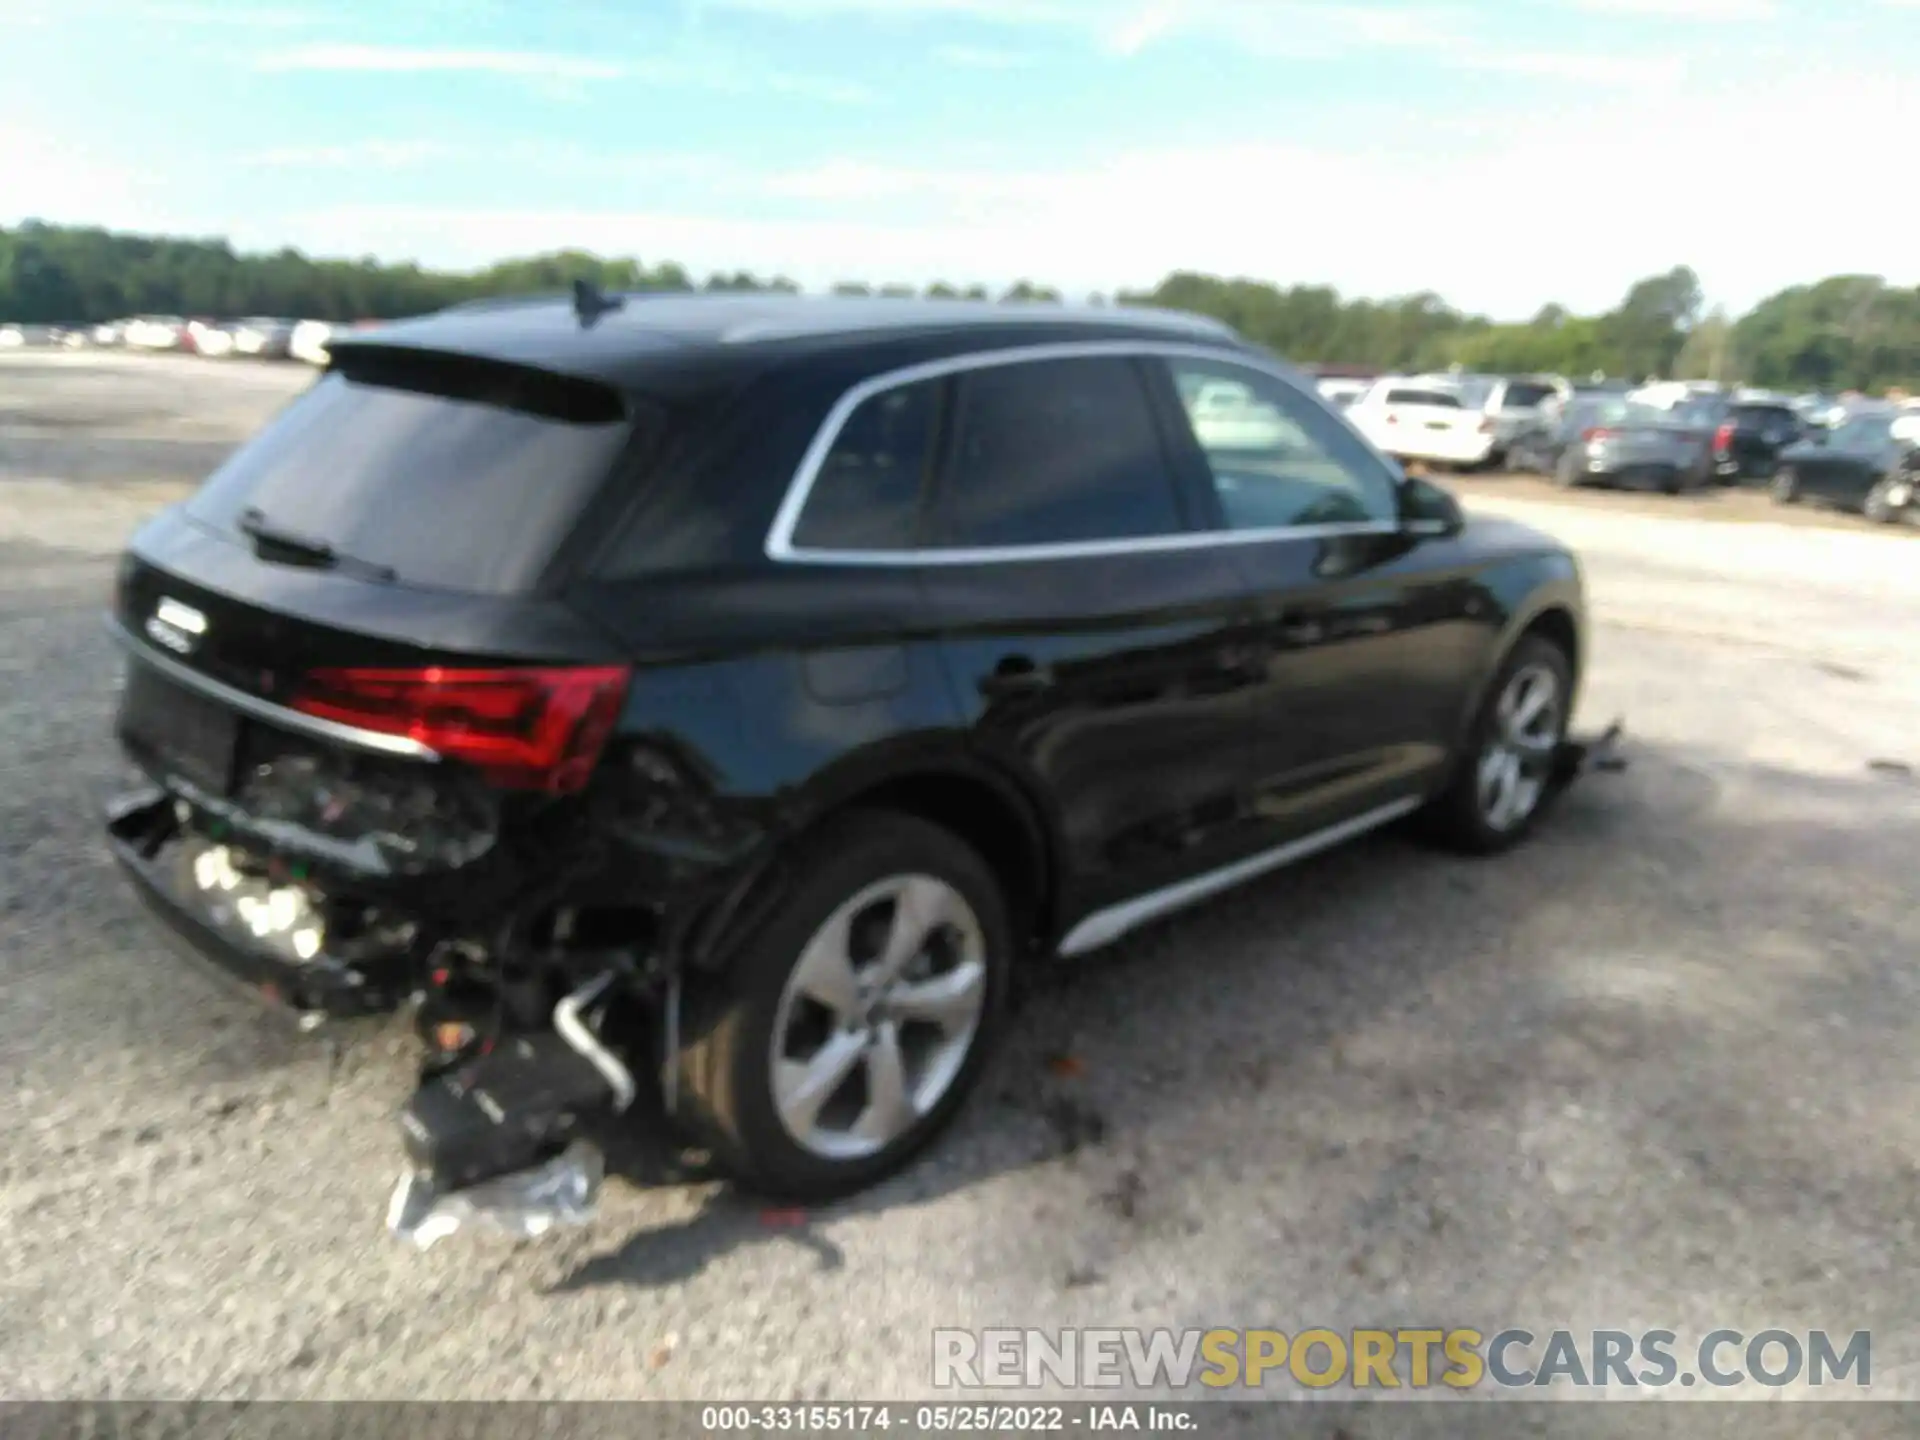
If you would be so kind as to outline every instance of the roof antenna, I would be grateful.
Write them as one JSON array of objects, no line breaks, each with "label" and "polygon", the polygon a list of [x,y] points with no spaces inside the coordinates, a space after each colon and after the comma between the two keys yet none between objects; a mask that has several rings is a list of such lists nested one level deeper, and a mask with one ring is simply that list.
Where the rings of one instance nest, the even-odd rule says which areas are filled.
[{"label": "roof antenna", "polygon": [[591,327],[604,315],[621,309],[625,302],[623,297],[610,297],[603,292],[591,281],[583,278],[575,280],[572,285],[574,310],[583,328]]}]

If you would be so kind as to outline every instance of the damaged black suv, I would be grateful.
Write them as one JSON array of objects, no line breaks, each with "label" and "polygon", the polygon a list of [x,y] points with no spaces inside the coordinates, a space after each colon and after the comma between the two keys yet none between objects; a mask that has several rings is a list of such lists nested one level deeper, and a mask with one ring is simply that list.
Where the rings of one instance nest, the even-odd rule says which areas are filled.
[{"label": "damaged black suv", "polygon": [[800,1198],[849,1191],[899,1166],[961,1103],[994,1036],[1012,975],[1033,955],[1088,953],[1162,914],[1405,815],[1480,853],[1519,840],[1580,754],[1566,732],[1587,647],[1580,571],[1564,547],[1515,523],[1475,517],[1378,454],[1290,368],[1210,321],[1153,311],[744,296],[600,296],[479,303],[337,340],[325,374],[189,498],[140,530],[120,564],[111,627],[129,655],[117,733],[150,784],[110,810],[116,856],[187,947],[309,1021],[410,1008],[426,1047],[420,1087],[402,1114],[412,1173],[396,1224],[413,1225],[451,1193],[556,1171],[644,1113],[667,1119],[749,1185]]}]

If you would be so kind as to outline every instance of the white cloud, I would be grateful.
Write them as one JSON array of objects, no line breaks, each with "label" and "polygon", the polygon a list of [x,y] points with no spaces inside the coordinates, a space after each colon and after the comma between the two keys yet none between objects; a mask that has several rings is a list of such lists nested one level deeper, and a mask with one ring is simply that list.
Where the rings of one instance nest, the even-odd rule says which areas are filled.
[{"label": "white cloud", "polygon": [[1662,19],[1719,22],[1765,20],[1777,17],[1782,12],[1778,0],[1571,0],[1573,8],[1593,13]]},{"label": "white cloud", "polygon": [[1020,52],[975,45],[948,44],[935,47],[936,59],[959,68],[1000,71],[1026,68],[1033,63],[1033,57]]},{"label": "white cloud", "polygon": [[455,148],[443,142],[428,140],[367,140],[338,144],[274,148],[241,157],[241,163],[255,167],[299,169],[318,168],[350,168],[403,169],[443,160],[456,153]]},{"label": "white cloud", "polygon": [[1656,88],[1674,85],[1685,79],[1689,67],[1683,58],[1671,55],[1641,57],[1577,52],[1513,50],[1447,58],[1446,63],[1488,73],[1570,81],[1599,86]]},{"label": "white cloud", "polygon": [[[1332,283],[1348,293],[1379,295],[1430,289],[1467,308],[1520,319],[1552,299],[1586,311],[1615,303],[1631,280],[1685,262],[1699,269],[1712,297],[1739,307],[1788,282],[1844,271],[1878,272],[1914,284],[1915,257],[1896,226],[1835,227],[1820,207],[1784,205],[1769,212],[1763,229],[1702,212],[1702,168],[1672,156],[1711,156],[1714,193],[1776,194],[1779,174],[1818,174],[1833,193],[1865,193],[1883,180],[1884,158],[1863,147],[1835,147],[1798,117],[1843,109],[1867,133],[1896,133],[1908,101],[1901,77],[1817,76],[1716,90],[1704,84],[1622,100],[1605,93],[1541,113],[1527,124],[1458,125],[1439,146],[1425,129],[1392,146],[1338,153],[1266,142],[1132,151],[1093,167],[1003,169],[889,165],[848,157],[781,174],[730,174],[700,201],[678,208],[538,211],[335,206],[285,220],[302,243],[330,252],[415,256],[430,263],[479,264],[502,255],[567,245],[683,263],[694,269],[788,273],[813,288],[841,279],[1002,284],[1024,276],[1075,292],[1149,285],[1175,267],[1253,276],[1283,283]],[[1519,176],[1593,177],[1600,196],[1631,196],[1629,209],[1606,198],[1590,218],[1544,211],[1539,227],[1482,224],[1481,216],[1511,213]]]},{"label": "white cloud", "polygon": [[124,228],[168,229],[168,186],[165,176],[151,167],[136,167],[108,160],[62,135],[0,122],[0,225],[32,218]]},{"label": "white cloud", "polygon": [[[1416,52],[1450,69],[1636,87],[1670,78],[1671,71],[1642,57],[1581,51],[1561,53],[1534,43],[1515,44],[1536,26],[1512,27],[1498,10],[1442,0],[1399,0],[1395,3],[1346,4],[1338,0],[978,0],[702,0],[707,7],[811,21],[865,20],[890,26],[913,21],[961,18],[1004,27],[1048,29],[1071,35],[1113,57],[1127,59],[1179,40],[1199,40],[1270,58],[1315,58],[1381,49]],[[1579,3],[1655,6],[1761,5],[1771,0],[1574,0]]]},{"label": "white cloud", "polygon": [[400,74],[437,73],[493,74],[529,82],[553,98],[577,98],[580,84],[624,79],[650,84],[697,87],[730,94],[765,90],[841,105],[868,103],[873,97],[865,86],[829,77],[792,74],[775,69],[761,70],[722,58],[661,56],[631,60],[527,51],[415,48],[362,44],[322,43],[305,45],[255,56],[254,69],[269,72],[338,72]]},{"label": "white cloud", "polygon": [[616,79],[625,73],[624,67],[614,62],[590,57],[510,51],[404,48],[362,44],[311,44],[257,57],[254,68],[265,71],[379,72],[388,73],[457,72],[485,73],[534,78],[577,79]]}]

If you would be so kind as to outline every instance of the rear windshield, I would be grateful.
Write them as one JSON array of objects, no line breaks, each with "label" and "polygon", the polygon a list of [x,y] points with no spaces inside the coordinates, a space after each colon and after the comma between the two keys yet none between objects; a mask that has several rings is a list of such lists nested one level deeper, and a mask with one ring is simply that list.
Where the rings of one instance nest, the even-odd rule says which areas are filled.
[{"label": "rear windshield", "polygon": [[1410,388],[1391,388],[1385,398],[1387,404],[1425,405],[1456,409],[1462,408],[1460,398],[1456,395],[1442,391]]},{"label": "rear windshield", "polygon": [[1502,402],[1506,408],[1535,408],[1557,393],[1554,386],[1537,382],[1517,381],[1508,383]]},{"label": "rear windshield", "polygon": [[1645,403],[1614,398],[1587,401],[1575,408],[1574,416],[1579,423],[1608,426],[1662,426],[1672,422],[1673,417],[1669,412]]},{"label": "rear windshield", "polygon": [[277,534],[329,547],[343,560],[390,570],[398,584],[471,593],[512,594],[530,589],[588,502],[604,482],[631,429],[616,395],[601,387],[533,372],[454,361],[439,365],[374,361],[326,374],[211,476],[186,507],[188,516],[224,532],[240,534],[242,517]]}]

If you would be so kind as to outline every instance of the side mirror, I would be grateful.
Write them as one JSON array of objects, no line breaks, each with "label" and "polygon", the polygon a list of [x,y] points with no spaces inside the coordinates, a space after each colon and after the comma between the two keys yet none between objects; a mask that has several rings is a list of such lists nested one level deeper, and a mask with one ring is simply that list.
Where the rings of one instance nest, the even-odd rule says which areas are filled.
[{"label": "side mirror", "polygon": [[1409,476],[1401,481],[1398,494],[1400,527],[1403,533],[1418,535],[1457,535],[1465,526],[1465,513],[1456,497],[1450,492],[1422,478]]}]

